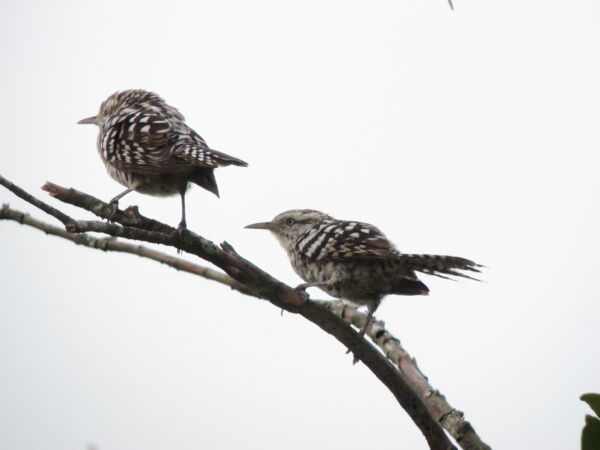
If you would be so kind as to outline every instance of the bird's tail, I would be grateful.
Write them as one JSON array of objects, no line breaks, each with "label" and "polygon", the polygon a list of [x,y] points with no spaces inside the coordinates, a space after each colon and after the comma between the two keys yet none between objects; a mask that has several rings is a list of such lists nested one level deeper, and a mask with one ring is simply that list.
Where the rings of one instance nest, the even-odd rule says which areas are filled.
[{"label": "bird's tail", "polygon": [[479,268],[483,266],[465,258],[452,256],[440,255],[412,254],[402,254],[400,257],[401,261],[409,268],[416,271],[448,279],[453,276],[471,279],[478,281],[478,279],[464,273],[461,271],[481,273]]},{"label": "bird's tail", "polygon": [[247,167],[248,163],[242,160],[224,153],[212,149],[208,150],[210,158],[220,166],[236,165],[237,166]]},{"label": "bird's tail", "polygon": [[234,165],[245,167],[249,165],[245,161],[219,151],[208,148],[204,142],[205,141],[192,143],[187,142],[177,145],[174,149],[174,153],[178,158],[188,162],[189,163],[203,167],[214,167]]},{"label": "bird's tail", "polygon": [[195,173],[190,177],[190,181],[198,185],[219,197],[219,192],[215,177],[213,168],[208,168],[202,167],[195,171]]}]

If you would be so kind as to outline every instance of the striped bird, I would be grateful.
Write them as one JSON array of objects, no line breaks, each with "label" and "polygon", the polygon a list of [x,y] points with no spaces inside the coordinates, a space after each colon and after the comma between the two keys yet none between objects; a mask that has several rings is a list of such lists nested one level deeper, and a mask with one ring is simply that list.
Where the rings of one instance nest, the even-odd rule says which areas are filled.
[{"label": "striped bird", "polygon": [[139,89],[116,92],[103,102],[97,115],[79,121],[78,124],[95,124],[100,128],[97,144],[97,148],[110,176],[128,188],[110,201],[116,211],[119,199],[132,191],[158,196],[168,196],[179,194],[181,198],[182,217],[177,230],[181,233],[186,228],[185,205],[185,194],[192,182],[219,196],[218,189],[213,171],[215,167],[232,165],[247,166],[247,163],[239,159],[209,148],[204,139],[186,124],[183,115],[175,108],[169,105],[155,93]]},{"label": "striped bird", "polygon": [[368,316],[359,334],[363,336],[371,322],[373,315],[384,296],[389,294],[410,295],[428,295],[429,288],[417,278],[416,271],[444,278],[457,277],[473,279],[467,272],[480,272],[482,266],[464,258],[451,256],[401,253],[377,227],[363,222],[338,220],[317,210],[304,209],[286,211],[276,216],[272,221],[252,224],[245,228],[270,230],[286,251],[296,273],[306,282],[297,288],[318,287],[330,295],[368,308]]}]

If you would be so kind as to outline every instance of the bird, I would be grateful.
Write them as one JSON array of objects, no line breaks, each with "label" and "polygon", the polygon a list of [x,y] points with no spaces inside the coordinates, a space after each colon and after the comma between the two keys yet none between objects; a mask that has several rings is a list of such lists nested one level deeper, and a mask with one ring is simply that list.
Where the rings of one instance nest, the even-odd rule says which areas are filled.
[{"label": "bird", "polygon": [[180,235],[187,227],[186,218],[185,195],[192,182],[220,197],[213,170],[217,167],[233,165],[244,167],[248,165],[245,161],[210,148],[202,137],[186,124],[184,117],[176,108],[166,103],[158,94],[142,89],[130,89],[116,92],[108,97],[101,105],[98,114],[81,120],[77,124],[93,124],[99,127],[97,148],[110,176],[127,188],[109,201],[113,208],[112,216],[116,212],[119,200],[132,191],[157,196],[170,196],[179,194],[181,199],[181,220],[177,228]]},{"label": "bird", "polygon": [[367,318],[359,332],[360,337],[364,336],[381,301],[387,294],[410,295],[429,295],[429,289],[415,274],[419,272],[444,278],[459,277],[477,280],[469,272],[480,272],[481,265],[462,257],[422,254],[404,254],[376,227],[367,223],[356,221],[338,220],[320,211],[309,209],[296,209],[283,212],[270,221],[251,224],[244,228],[270,230],[286,252],[294,270],[305,282],[296,287],[301,290],[316,286],[333,297],[359,305],[367,305]]}]

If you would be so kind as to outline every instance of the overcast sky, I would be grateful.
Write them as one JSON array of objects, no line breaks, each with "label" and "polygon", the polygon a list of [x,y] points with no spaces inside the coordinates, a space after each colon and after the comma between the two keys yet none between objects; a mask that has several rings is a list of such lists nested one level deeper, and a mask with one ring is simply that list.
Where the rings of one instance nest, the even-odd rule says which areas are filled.
[{"label": "overcast sky", "polygon": [[[96,113],[101,101],[118,89],[143,88],[155,91],[184,114],[188,123],[214,148],[249,161],[250,167],[217,169],[221,200],[197,187],[188,194],[188,226],[214,242],[228,241],[242,254],[290,285],[299,283],[278,243],[266,232],[242,229],[245,224],[267,220],[287,208],[315,208],[339,218],[364,220],[379,226],[402,251],[461,255],[486,265],[485,283],[453,282],[422,276],[432,291],[428,298],[389,297],[377,312],[453,407],[462,410],[484,440],[497,449],[576,449],[587,408],[578,398],[584,392],[600,390],[598,262],[599,242],[600,4],[596,1],[522,1],[456,0],[453,13],[445,0],[344,1],[54,2],[6,0],[0,3],[1,174],[80,219],[92,215],[49,199],[39,188],[47,180],[109,200],[123,189],[106,174],[95,147],[97,128],[75,122]],[[0,222],[0,449],[82,450],[93,444],[100,450],[225,449],[426,449],[426,441],[392,396],[361,363],[355,366],[339,343],[305,320],[211,282],[135,257],[85,249],[11,222]],[[179,220],[179,200],[131,194],[120,205],[138,204],[142,213],[176,226]],[[1,188],[0,201],[53,221]]]}]

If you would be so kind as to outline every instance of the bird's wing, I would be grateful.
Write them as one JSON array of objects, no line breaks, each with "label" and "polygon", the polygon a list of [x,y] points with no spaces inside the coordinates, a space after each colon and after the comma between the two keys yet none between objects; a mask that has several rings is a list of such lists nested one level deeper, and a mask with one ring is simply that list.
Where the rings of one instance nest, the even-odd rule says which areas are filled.
[{"label": "bird's wing", "polygon": [[372,225],[366,223],[350,221],[326,221],[317,224],[318,230],[310,229],[306,232],[296,241],[295,248],[298,254],[307,259],[315,261],[328,261],[358,259],[371,259],[394,258],[400,255],[398,251],[379,229]]},{"label": "bird's wing", "polygon": [[172,171],[182,166],[183,162],[173,157],[173,147],[172,143],[174,136],[173,125],[168,119],[149,110],[118,117],[114,123],[109,123],[103,136],[102,149],[105,158],[111,164],[121,170],[144,174],[159,174]]},{"label": "bird's wing", "polygon": [[369,224],[359,222],[330,220],[322,222],[306,232],[296,241],[295,246],[296,253],[305,259],[313,261],[336,261],[351,260],[384,259],[400,261],[413,275],[406,278],[413,278],[416,271],[443,278],[458,277],[479,280],[463,272],[479,273],[482,266],[468,259],[460,257],[443,255],[413,254],[402,254],[385,236],[378,228]]},{"label": "bird's wing", "polygon": [[247,162],[209,148],[203,139],[183,122],[183,117],[176,111],[171,111],[170,115],[158,114],[154,109],[150,108],[145,110],[133,112],[116,117],[114,122],[108,124],[106,133],[103,138],[102,148],[106,152],[105,157],[108,161],[119,169],[136,173],[149,174],[157,174],[173,172],[192,166],[211,168],[230,165],[247,166]]}]

